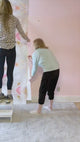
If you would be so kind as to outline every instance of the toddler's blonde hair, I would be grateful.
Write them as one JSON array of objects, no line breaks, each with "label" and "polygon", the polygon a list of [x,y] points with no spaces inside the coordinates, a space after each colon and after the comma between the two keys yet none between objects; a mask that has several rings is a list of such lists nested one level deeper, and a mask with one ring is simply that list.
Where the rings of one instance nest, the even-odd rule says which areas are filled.
[{"label": "toddler's blonde hair", "polygon": [[42,48],[49,48],[47,47],[46,46],[43,40],[39,38],[38,38],[33,41],[35,48],[35,49]]}]

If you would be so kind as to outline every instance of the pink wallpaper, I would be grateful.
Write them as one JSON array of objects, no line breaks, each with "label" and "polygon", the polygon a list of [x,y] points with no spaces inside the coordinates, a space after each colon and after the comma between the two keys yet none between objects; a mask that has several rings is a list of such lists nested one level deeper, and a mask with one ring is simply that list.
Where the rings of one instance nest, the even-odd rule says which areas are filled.
[{"label": "pink wallpaper", "polygon": [[[80,94],[80,1],[78,0],[56,0],[58,1],[52,0],[29,0],[29,24],[28,22],[29,28],[29,35],[31,38],[31,40],[33,40],[38,37],[42,38],[56,56],[60,64],[60,69],[61,71],[59,80],[58,85],[59,88],[60,86],[60,90],[58,91],[56,91],[56,95],[69,96],[79,96]],[[40,83],[40,78],[38,74],[34,82],[31,84],[32,88],[32,95],[38,95],[38,92],[39,85],[36,89],[36,85]],[[28,50],[29,54],[31,54],[32,53],[34,49],[32,45]],[[35,92],[35,88],[37,91],[37,92]]]}]

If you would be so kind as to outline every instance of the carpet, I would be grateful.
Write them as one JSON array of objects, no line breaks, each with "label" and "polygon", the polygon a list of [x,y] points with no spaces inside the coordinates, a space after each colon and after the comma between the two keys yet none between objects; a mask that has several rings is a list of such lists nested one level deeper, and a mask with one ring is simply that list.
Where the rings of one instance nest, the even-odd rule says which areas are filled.
[{"label": "carpet", "polygon": [[33,115],[29,113],[32,110],[36,109],[37,105],[37,104],[16,105],[14,106],[13,121],[11,124],[9,121],[9,120],[2,119],[2,121],[0,118],[0,142],[79,142],[80,140],[80,112],[75,106],[73,103],[54,103],[53,108],[54,106],[54,108],[53,112],[48,112],[48,111],[43,109],[43,114],[41,115]]}]

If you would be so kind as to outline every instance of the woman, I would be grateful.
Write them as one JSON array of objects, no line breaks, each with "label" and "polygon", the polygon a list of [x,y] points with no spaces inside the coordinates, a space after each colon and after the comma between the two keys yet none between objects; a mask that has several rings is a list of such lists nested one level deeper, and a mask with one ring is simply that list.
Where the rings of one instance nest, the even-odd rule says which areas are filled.
[{"label": "woman", "polygon": [[[55,89],[59,76],[59,66],[58,62],[55,57],[52,53],[46,46],[43,40],[41,39],[35,39],[33,43],[35,48],[35,50],[33,54],[32,55],[32,65],[33,63],[31,77],[30,81],[33,80],[33,76],[34,76],[37,70],[38,65],[39,66],[42,67],[43,71],[43,74],[40,87],[39,92],[39,97],[38,101],[39,105],[37,111],[33,111],[30,113],[41,113],[43,104],[44,104],[45,100],[46,93],[48,94],[50,102],[50,108],[48,109],[52,110],[53,109],[53,105],[54,93]],[[28,57],[30,60],[31,62],[31,58],[30,56]]]},{"label": "woman", "polygon": [[10,91],[12,91],[13,77],[13,72],[16,58],[15,43],[15,33],[16,29],[17,29],[23,38],[28,42],[30,41],[28,37],[24,32],[18,19],[19,18],[16,18],[13,14],[13,10],[11,4],[8,0],[0,0],[0,100],[1,100],[5,99],[5,96],[2,92],[2,80],[4,72],[4,66],[5,60],[6,58],[7,68],[7,97],[6,99],[9,100],[13,100],[12,92]]}]

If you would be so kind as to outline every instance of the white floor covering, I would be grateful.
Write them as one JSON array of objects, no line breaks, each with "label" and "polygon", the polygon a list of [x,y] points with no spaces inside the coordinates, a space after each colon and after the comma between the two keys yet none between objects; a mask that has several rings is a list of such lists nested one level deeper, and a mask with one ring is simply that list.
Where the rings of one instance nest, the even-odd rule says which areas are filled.
[{"label": "white floor covering", "polygon": [[75,106],[73,103],[54,103],[53,108],[54,106],[54,108],[53,112],[48,112],[48,111],[43,109],[43,114],[41,115],[33,115],[29,113],[30,111],[36,109],[37,105],[37,104],[16,105],[14,105],[13,122],[11,123],[10,124],[9,119],[0,119],[0,142],[80,142],[80,112]]}]

